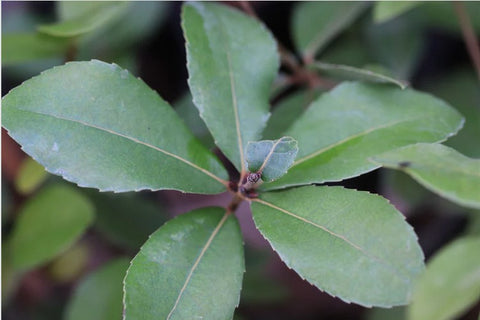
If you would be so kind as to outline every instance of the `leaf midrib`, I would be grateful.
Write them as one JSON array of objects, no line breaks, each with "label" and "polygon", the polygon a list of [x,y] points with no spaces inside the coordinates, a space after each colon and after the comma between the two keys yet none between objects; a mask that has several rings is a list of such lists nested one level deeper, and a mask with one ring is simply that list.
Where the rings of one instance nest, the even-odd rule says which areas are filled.
[{"label": "leaf midrib", "polygon": [[182,287],[172,308],[166,319],[169,320],[175,311],[192,277],[194,272],[197,268],[201,260],[210,246],[213,240],[220,230],[229,216],[229,212],[226,212],[213,231],[204,246],[203,246],[201,251],[191,268]]},{"label": "leaf midrib", "polygon": [[406,275],[394,265],[390,264],[386,261],[374,255],[368,253],[367,251],[344,236],[336,233],[326,227],[321,225],[302,217],[295,214],[283,208],[277,206],[271,203],[261,199],[257,198],[256,199],[252,199],[252,201],[259,203],[284,213],[294,218],[318,228],[339,239],[340,239],[368,258],[376,261],[386,267],[387,267],[387,270],[393,270],[393,273],[399,277],[407,282],[411,282],[410,278]]},{"label": "leaf midrib", "polygon": [[68,121],[82,125],[91,128],[112,134],[142,145],[160,152],[166,155],[174,158],[178,160],[183,162],[191,167],[200,171],[211,178],[226,186],[229,184],[225,181],[211,172],[197,165],[182,157],[172,153],[148,143],[127,135],[105,128],[95,125],[87,123],[83,121],[62,117],[61,116],[37,111],[27,110],[20,108],[15,108],[18,110],[31,113],[54,118],[59,120]]},{"label": "leaf midrib", "polygon": [[283,137],[279,139],[273,144],[271,149],[265,159],[261,166],[257,171],[259,172],[263,172],[264,169],[270,160],[270,159],[275,151],[275,148],[279,145],[282,140],[286,138],[287,137]]},{"label": "leaf midrib", "polygon": [[292,168],[306,161],[316,157],[340,145],[369,134],[375,131],[380,130],[400,124],[405,122],[414,121],[422,119],[422,117],[418,118],[410,118],[392,122],[375,127],[370,128],[366,130],[353,135],[351,135],[341,140],[327,146],[321,149],[301,158],[294,162]]}]

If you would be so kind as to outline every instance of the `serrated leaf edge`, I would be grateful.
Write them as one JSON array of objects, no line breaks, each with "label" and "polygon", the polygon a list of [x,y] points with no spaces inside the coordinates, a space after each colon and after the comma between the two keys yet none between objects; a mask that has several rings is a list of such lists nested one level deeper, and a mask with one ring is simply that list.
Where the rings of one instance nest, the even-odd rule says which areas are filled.
[{"label": "serrated leaf edge", "polygon": [[[154,146],[132,137],[107,129],[80,121],[61,117],[54,115],[18,108],[14,108],[23,112],[28,112],[67,121],[73,122],[92,128],[116,135],[129,140],[143,145],[163,153],[187,164],[216,180],[228,188],[228,182],[220,178],[211,172],[179,156],[162,149]],[[60,169],[60,172],[51,170],[36,157],[32,155],[20,144],[22,150],[39,163],[44,166],[46,171],[60,176],[66,180],[75,184],[80,187],[94,188],[102,192],[110,191],[117,193],[132,191],[138,192],[144,190],[154,191],[165,190],[172,190],[169,188],[161,188],[139,187],[135,189],[124,189],[102,188],[82,183],[66,175]],[[43,71],[38,75],[26,80],[16,87],[10,90],[8,94],[22,87],[27,82],[32,79],[40,77],[45,74],[57,69],[73,64],[77,64],[83,61],[72,61]],[[113,62],[110,64],[96,59],[92,59],[86,63],[97,63],[109,65],[125,70]],[[13,137],[10,133],[12,130],[5,128],[8,134]],[[178,189],[173,189],[184,193],[185,191]],[[149,86],[148,88],[153,91]]]},{"label": "serrated leaf edge", "polygon": [[[365,307],[370,308],[376,306],[384,308],[391,308],[395,306],[405,305],[409,302],[402,304],[376,305],[363,303],[347,299],[341,296],[337,295],[337,293],[331,290],[327,291],[324,289],[319,287],[310,281],[301,274],[293,267],[287,264],[288,259],[284,258],[284,255],[279,252],[271,241],[264,234],[257,226],[253,213],[252,215],[255,225],[257,229],[261,234],[263,238],[267,241],[273,250],[277,253],[280,258],[284,263],[290,270],[294,270],[299,276],[303,280],[307,282],[322,292],[324,292],[335,298],[338,298],[347,303],[355,303]],[[406,222],[406,217],[399,211],[394,206],[389,199],[383,197],[377,194],[366,191],[354,189],[355,188],[346,188],[339,186],[334,187],[339,188],[360,192],[379,197],[380,198],[394,208],[397,213],[401,216],[406,224],[407,233],[409,231],[418,245],[418,237],[414,230],[412,226]],[[413,289],[406,298],[407,301],[411,301],[413,293]],[[425,261],[425,257],[422,250],[420,250],[422,257],[422,261]],[[249,203],[253,202],[257,202],[256,199],[252,199]],[[324,187],[329,188],[329,186],[316,186],[320,188]],[[422,272],[426,269],[424,264]],[[272,192],[276,192],[281,190],[273,190]],[[307,186],[300,186],[303,187],[309,187]]]}]

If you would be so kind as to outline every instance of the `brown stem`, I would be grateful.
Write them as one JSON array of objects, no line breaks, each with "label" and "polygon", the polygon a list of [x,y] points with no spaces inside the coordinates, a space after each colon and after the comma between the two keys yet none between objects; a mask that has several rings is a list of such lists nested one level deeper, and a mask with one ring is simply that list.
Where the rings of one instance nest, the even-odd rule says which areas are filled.
[{"label": "brown stem", "polygon": [[245,199],[241,193],[237,191],[231,201],[227,207],[227,214],[230,214],[235,212],[241,202]]},{"label": "brown stem", "polygon": [[457,15],[465,42],[470,56],[473,62],[475,69],[480,81],[480,48],[478,40],[474,32],[470,19],[466,10],[463,2],[459,1],[453,1],[454,8]]}]

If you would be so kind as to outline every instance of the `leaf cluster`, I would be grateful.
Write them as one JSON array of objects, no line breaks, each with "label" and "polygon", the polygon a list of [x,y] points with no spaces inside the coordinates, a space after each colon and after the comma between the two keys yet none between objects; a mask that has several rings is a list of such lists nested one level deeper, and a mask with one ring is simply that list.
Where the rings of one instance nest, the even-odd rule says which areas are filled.
[{"label": "leaf cluster", "polygon": [[[141,80],[117,65],[96,60],[66,63],[43,72],[9,92],[2,100],[3,126],[31,157],[48,171],[80,186],[115,192],[172,190],[204,194],[231,193],[231,203],[225,207],[210,207],[191,211],[169,221],[152,234],[131,262],[124,280],[124,319],[230,319],[239,303],[245,265],[241,230],[235,212],[241,202],[249,203],[256,226],[287,266],[316,287],[345,301],[365,306],[389,307],[408,304],[413,297],[429,294],[428,275],[414,295],[415,284],[424,270],[424,257],[415,234],[400,212],[382,196],[325,184],[359,176],[383,166],[404,171],[427,188],[452,201],[471,208],[480,208],[480,163],[440,143],[457,133],[465,123],[463,117],[447,103],[431,95],[409,88],[406,83],[373,68],[359,68],[315,60],[328,43],[368,9],[364,3],[319,6],[314,3],[302,3],[296,11],[293,24],[295,42],[302,61],[290,61],[291,71],[312,86],[325,78],[355,80],[332,85],[332,89],[313,98],[301,92],[290,98],[296,109],[278,107],[270,112],[270,101],[273,82],[278,76],[282,49],[268,29],[258,20],[239,11],[219,4],[195,2],[182,5],[182,27],[186,41],[188,82],[193,102],[204,125],[199,132],[210,132],[201,141],[189,128],[196,119],[184,121],[173,108]],[[24,252],[12,261],[17,268],[32,268],[62,250],[58,246],[71,242],[90,224],[93,214],[90,205],[66,189],[47,189],[44,194],[52,193],[55,204],[67,203],[62,217],[47,214],[48,206],[26,207],[12,238],[12,250]],[[86,34],[124,11],[125,3],[91,4],[73,15],[73,3],[62,6],[62,22],[41,26],[39,32],[55,37],[71,38]],[[68,311],[70,319],[83,318],[81,307],[89,287],[101,286],[105,297],[118,292],[107,280],[117,283],[127,268],[124,260],[117,260],[90,276],[77,291],[78,298]],[[62,231],[43,239],[45,251],[18,249],[38,238],[42,231],[30,228],[39,219],[48,219]],[[389,18],[382,4],[375,16],[381,20]],[[21,180],[20,189],[29,190],[34,184],[26,178]],[[468,288],[472,298],[478,296],[478,285]],[[213,146],[228,159],[222,162],[212,150]],[[313,29],[309,17],[319,17],[321,22]],[[237,174],[228,173],[225,164],[229,160]],[[413,304],[412,317],[425,312]],[[390,9],[398,13],[409,8],[403,7]],[[427,268],[436,269],[437,259]],[[473,240],[465,246],[479,245]],[[42,193],[36,203],[42,203]]]}]

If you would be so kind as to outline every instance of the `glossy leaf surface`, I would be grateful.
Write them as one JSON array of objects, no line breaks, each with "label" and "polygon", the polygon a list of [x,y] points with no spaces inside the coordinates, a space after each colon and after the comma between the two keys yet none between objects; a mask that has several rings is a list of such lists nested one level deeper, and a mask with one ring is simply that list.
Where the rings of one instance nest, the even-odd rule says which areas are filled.
[{"label": "glossy leaf surface", "polygon": [[242,238],[238,223],[234,215],[227,215],[222,208],[206,208],[184,214],[168,222],[156,231],[142,247],[140,251],[132,261],[125,280],[125,319],[215,319],[231,319],[235,308],[238,304],[244,269]]},{"label": "glossy leaf surface", "polygon": [[329,75],[333,77],[345,80],[356,80],[369,82],[386,83],[394,84],[398,86],[403,89],[407,88],[407,83],[390,77],[383,74],[366,69],[363,69],[345,65],[332,64],[326,63],[318,62],[313,66],[324,74]]},{"label": "glossy leaf surface", "polygon": [[347,302],[353,302],[365,306],[379,306],[388,307],[408,303],[418,274],[423,270],[423,255],[412,228],[405,221],[403,216],[384,198],[364,192],[336,187],[303,187],[285,191],[264,193],[259,199],[252,201],[252,212],[257,227],[286,264],[304,278],[317,287]]},{"label": "glossy leaf surface", "polygon": [[81,320],[85,319],[96,320],[116,320],[121,319],[122,313],[123,280],[130,262],[125,258],[120,258],[109,262],[85,277],[79,284],[74,293],[67,307],[65,320]]},{"label": "glossy leaf surface", "polygon": [[366,4],[362,2],[316,2],[304,2],[298,3],[293,15],[292,20],[293,39],[297,48],[303,56],[312,58],[319,52],[336,36],[343,30],[349,26],[366,8]]},{"label": "glossy leaf surface", "polygon": [[17,269],[22,270],[33,268],[46,262],[65,250],[76,241],[93,221],[94,215],[94,209],[90,202],[75,190],[68,187],[52,187],[43,190],[28,202],[22,210],[16,224],[10,241],[12,265]]},{"label": "glossy leaf surface", "polygon": [[224,190],[223,179],[227,179],[227,173],[218,160],[196,140],[168,104],[140,80],[116,65],[94,60],[89,62],[74,62],[51,69],[27,81],[7,94],[2,101],[2,124],[27,153],[44,166],[47,170],[81,186],[98,188],[103,191],[117,191],[173,189],[201,193],[217,193]]},{"label": "glossy leaf surface", "polygon": [[33,33],[14,33],[8,34],[2,34],[2,66],[24,63],[31,61],[52,58],[62,56],[67,51],[68,43],[61,39]]},{"label": "glossy leaf surface", "polygon": [[79,36],[92,31],[108,22],[111,19],[122,12],[126,7],[126,2],[113,2],[98,2],[100,3],[91,2],[86,6],[81,2],[73,2],[67,6],[71,7],[74,6],[77,8],[82,7],[86,9],[81,10],[81,14],[77,15],[71,10],[66,14],[67,10],[62,11],[68,19],[52,24],[39,26],[38,31],[45,34],[58,37],[72,37]]},{"label": "glossy leaf surface", "polygon": [[439,144],[426,144],[422,143],[404,147],[387,152],[374,157],[372,161],[386,167],[401,170],[408,174],[418,182],[430,190],[458,204],[473,208],[480,209],[480,159],[475,159],[469,158],[446,146]]},{"label": "glossy leaf surface", "polygon": [[258,140],[269,116],[269,91],[278,68],[279,60],[274,39],[264,26],[254,19],[236,10],[221,5],[210,3],[195,2],[184,5],[182,15],[182,24],[186,40],[189,82],[194,102],[217,144],[225,155],[229,158],[238,170],[245,170],[244,152],[248,142]]},{"label": "glossy leaf surface", "polygon": [[463,120],[459,113],[442,101],[432,96],[409,89],[402,90],[391,86],[356,83],[342,83],[330,92],[323,95],[310,106],[285,134],[298,140],[299,151],[296,160],[287,174],[278,180],[262,187],[271,189],[289,186],[340,180],[357,176],[375,169],[379,166],[371,163],[368,158],[395,148],[419,142],[433,142],[442,141],[453,134],[461,128]]},{"label": "glossy leaf surface", "polygon": [[263,181],[268,182],[275,180],[284,175],[293,163],[298,151],[297,141],[290,137],[283,137],[277,140],[264,140],[256,142],[249,142],[247,147],[246,158],[248,165],[248,170],[251,172],[256,172],[261,173],[261,177]]},{"label": "glossy leaf surface", "polygon": [[480,251],[480,237],[473,238],[462,238],[455,241],[444,248],[429,261],[425,272],[419,280],[415,290],[413,302],[408,309],[409,320],[438,320],[457,319],[468,307],[477,302],[480,297]]}]

